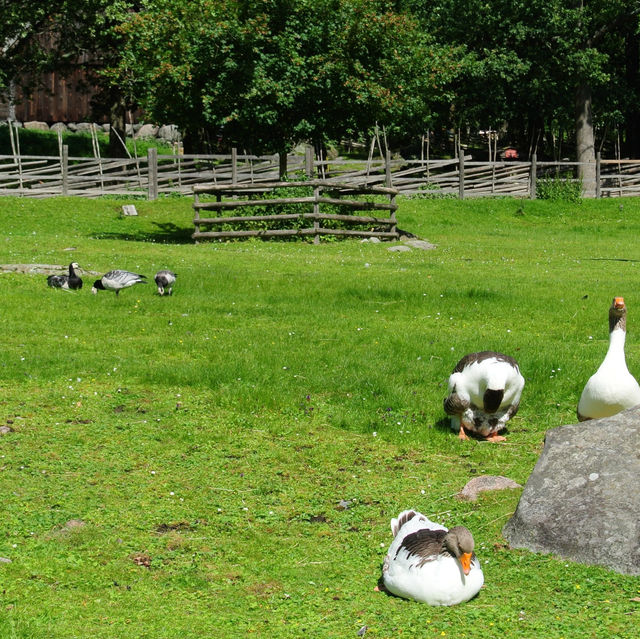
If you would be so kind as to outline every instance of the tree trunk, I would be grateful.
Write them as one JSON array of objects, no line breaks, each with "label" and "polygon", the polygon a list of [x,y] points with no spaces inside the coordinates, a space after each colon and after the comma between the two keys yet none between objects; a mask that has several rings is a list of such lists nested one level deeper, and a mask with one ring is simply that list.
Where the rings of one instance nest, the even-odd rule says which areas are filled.
[{"label": "tree trunk", "polygon": [[123,97],[118,97],[112,102],[109,112],[110,126],[108,150],[108,156],[115,158],[124,158],[128,157],[125,145],[126,133],[126,126],[125,119],[126,109]]},{"label": "tree trunk", "polygon": [[581,83],[576,89],[576,160],[582,164],[578,164],[578,177],[582,182],[582,194],[586,197],[595,197],[596,186],[595,139],[592,116],[592,96],[591,87],[586,83]]}]

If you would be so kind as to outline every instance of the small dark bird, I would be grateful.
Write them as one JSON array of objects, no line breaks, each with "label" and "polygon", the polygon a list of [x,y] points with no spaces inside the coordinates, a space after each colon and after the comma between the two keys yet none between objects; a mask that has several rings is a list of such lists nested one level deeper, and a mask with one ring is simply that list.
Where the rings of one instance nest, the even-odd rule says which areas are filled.
[{"label": "small dark bird", "polygon": [[81,278],[76,273],[75,269],[79,268],[79,264],[72,262],[69,266],[69,271],[67,275],[49,275],[47,278],[47,283],[50,288],[59,288],[65,290],[78,290],[82,288],[83,282]]},{"label": "small dark bird", "polygon": [[158,288],[158,292],[161,296],[165,294],[165,288],[169,294],[167,295],[172,295],[172,288],[177,278],[177,274],[169,270],[161,270],[156,273],[154,280]]},{"label": "small dark bird", "polygon": [[117,297],[119,290],[130,287],[136,284],[146,284],[146,276],[123,270],[116,269],[108,272],[99,279],[95,281],[92,287],[92,293],[96,295],[98,290],[110,290],[115,292]]}]

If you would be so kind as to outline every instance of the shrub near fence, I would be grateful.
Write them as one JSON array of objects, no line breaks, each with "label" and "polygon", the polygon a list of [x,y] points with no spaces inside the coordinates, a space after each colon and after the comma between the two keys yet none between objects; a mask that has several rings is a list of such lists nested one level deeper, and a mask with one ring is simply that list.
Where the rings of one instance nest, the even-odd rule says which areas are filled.
[{"label": "shrub near fence", "polygon": [[[255,237],[308,237],[318,244],[322,235],[372,237],[392,240],[398,238],[395,214],[397,189],[379,186],[360,187],[328,181],[310,180],[311,181],[266,183],[259,186],[225,185],[200,186],[194,188],[195,231],[192,236],[197,241],[204,239],[225,239]],[[214,217],[204,217],[202,214],[210,211],[214,213]],[[361,215],[366,211],[371,211],[379,215]],[[381,217],[379,213],[386,213],[388,217]]]}]

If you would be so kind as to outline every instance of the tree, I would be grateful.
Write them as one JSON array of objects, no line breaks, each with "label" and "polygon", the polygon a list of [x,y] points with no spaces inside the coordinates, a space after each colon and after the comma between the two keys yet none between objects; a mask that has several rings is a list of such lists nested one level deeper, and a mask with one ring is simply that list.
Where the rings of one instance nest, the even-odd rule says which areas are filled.
[{"label": "tree", "polygon": [[449,46],[435,46],[410,15],[390,11],[388,2],[357,0],[329,0],[319,3],[311,0],[211,1],[149,0],[142,11],[132,16],[121,29],[126,42],[120,63],[109,72],[113,83],[138,99],[143,109],[154,120],[176,122],[185,134],[185,147],[194,149],[221,134],[227,142],[257,151],[286,152],[296,142],[308,140],[320,145],[326,140],[362,134],[377,122],[390,128],[423,131],[433,113],[433,105],[442,98],[444,85],[457,71],[458,64]]},{"label": "tree", "polygon": [[[438,0],[428,5],[418,2],[405,2],[423,18],[423,24],[432,31],[439,42],[462,45],[468,54],[466,72],[455,89],[454,112],[459,120],[497,128],[507,121],[513,135],[520,135],[520,143],[535,149],[541,132],[557,128],[575,130],[576,159],[592,163],[595,159],[594,117],[599,123],[622,120],[621,113],[638,99],[637,45],[638,3],[625,0],[576,0],[568,4],[559,0]],[[593,181],[594,166],[583,165],[581,175],[586,184]],[[620,61],[620,52],[625,51],[624,40],[626,34],[628,44],[626,60]],[[597,99],[597,117],[593,112],[593,99]]]},{"label": "tree", "polygon": [[18,85],[26,96],[36,88],[43,73],[54,71],[64,76],[79,68],[84,71],[87,83],[97,90],[94,100],[94,109],[97,115],[107,115],[111,123],[109,150],[110,156],[123,156],[124,118],[127,101],[121,91],[101,76],[101,69],[115,64],[121,44],[120,35],[115,28],[139,3],[127,0],[52,0],[46,3],[35,0],[26,0],[20,3],[2,0],[4,5],[0,25],[0,60],[0,93],[7,93],[11,83]]}]

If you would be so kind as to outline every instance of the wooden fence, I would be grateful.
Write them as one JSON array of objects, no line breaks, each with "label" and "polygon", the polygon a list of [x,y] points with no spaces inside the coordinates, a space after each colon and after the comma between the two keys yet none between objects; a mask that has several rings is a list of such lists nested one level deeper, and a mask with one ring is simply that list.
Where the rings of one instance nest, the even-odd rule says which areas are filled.
[{"label": "wooden fence", "polygon": [[[232,184],[194,187],[194,221],[195,231],[192,236],[197,241],[204,239],[222,239],[256,237],[272,237],[313,236],[314,243],[319,243],[322,235],[372,237],[389,240],[399,238],[395,215],[397,190],[383,186],[355,187],[349,184],[323,180],[310,180],[291,182],[275,182],[241,186]],[[258,207],[258,214],[241,214]],[[202,213],[212,211],[215,217],[202,217]],[[371,210],[378,215],[353,214]],[[388,217],[380,217],[380,212],[386,212]],[[285,195],[278,198],[278,193],[284,191]],[[208,230],[223,228],[228,227],[223,230]]]},{"label": "wooden fence", "polygon": [[[108,195],[142,196],[154,199],[163,194],[177,193],[191,195],[195,186],[201,185],[273,183],[280,180],[278,155],[255,156],[233,152],[227,155],[158,155],[156,149],[150,149],[147,156],[127,159],[70,157],[66,146],[62,146],[59,156],[0,155],[0,195],[18,195],[34,197],[46,197],[56,195],[73,195],[89,197]],[[575,162],[562,162],[512,161],[480,162],[462,154],[459,158],[428,161],[386,157],[369,160],[319,160],[314,158],[309,148],[304,155],[289,155],[287,159],[287,175],[360,186],[391,185],[402,194],[426,197],[465,197],[494,196],[535,197],[539,180],[546,177],[560,177],[575,182],[579,164]],[[603,160],[598,157],[596,164],[596,184],[588,195],[599,197],[640,196],[640,160]]]}]

